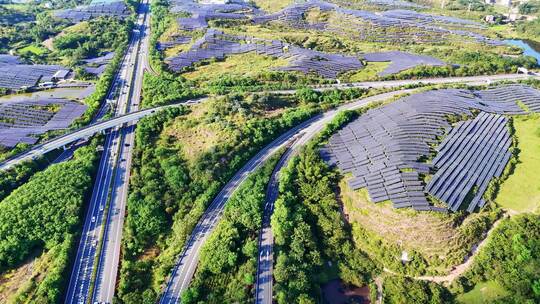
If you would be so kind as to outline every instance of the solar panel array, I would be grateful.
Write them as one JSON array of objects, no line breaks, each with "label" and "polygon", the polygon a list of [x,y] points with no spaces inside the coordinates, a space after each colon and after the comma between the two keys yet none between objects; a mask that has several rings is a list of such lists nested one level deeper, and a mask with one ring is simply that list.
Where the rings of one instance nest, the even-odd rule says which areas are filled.
[{"label": "solar panel array", "polygon": [[[504,45],[502,41],[491,39],[476,32],[485,28],[481,24],[471,21],[457,18],[420,13],[412,10],[391,10],[379,13],[362,10],[343,8],[335,4],[322,1],[310,1],[305,3],[291,5],[276,13],[252,17],[253,22],[260,24],[272,21],[278,21],[299,28],[322,29],[338,32],[354,29],[359,32],[360,38],[364,40],[385,41],[439,41],[451,35],[469,38],[475,41],[495,45]],[[304,17],[310,9],[318,9],[324,12],[333,11],[345,15],[342,20],[346,22],[355,19],[356,23],[348,22],[345,29],[341,27],[323,22],[312,24],[305,22]],[[389,29],[395,29],[394,33]]]},{"label": "solar panel array", "polygon": [[386,69],[379,73],[380,76],[384,76],[396,73],[418,66],[422,65],[437,66],[442,66],[446,65],[446,63],[438,59],[429,56],[423,55],[412,54],[404,52],[398,51],[391,51],[387,52],[370,53],[362,55],[365,60],[373,62],[392,62]]},{"label": "solar panel array", "polygon": [[20,89],[24,87],[31,87],[36,85],[40,81],[44,82],[51,81],[55,73],[62,70],[68,70],[70,69],[57,65],[34,65],[20,64],[19,61],[14,59],[15,58],[8,59],[4,56],[4,61],[0,60],[0,88],[16,89]]},{"label": "solar panel array", "polygon": [[87,6],[82,6],[72,9],[63,10],[56,13],[55,16],[59,18],[67,19],[75,23],[96,18],[102,16],[107,16],[119,18],[127,18],[130,14],[130,12],[126,5],[123,1],[115,1],[113,2],[98,2],[91,4]]},{"label": "solar panel array", "polygon": [[366,3],[369,4],[386,7],[397,8],[421,9],[429,8],[426,6],[422,5],[412,2],[397,0],[367,0]]},{"label": "solar panel array", "polygon": [[426,186],[426,191],[438,199],[447,203],[449,209],[455,211],[459,209],[466,200],[470,201],[466,211],[473,212],[477,206],[482,207],[486,204],[482,197],[493,177],[500,177],[512,154],[509,149],[513,141],[507,127],[507,118],[502,115],[481,112],[475,119],[459,122],[437,149],[438,153],[431,163],[438,170]]},{"label": "solar panel array", "polygon": [[214,58],[223,59],[226,55],[253,52],[258,54],[281,58],[289,60],[288,66],[276,68],[276,70],[291,71],[297,71],[305,73],[316,73],[325,78],[335,78],[342,72],[360,69],[364,66],[357,57],[335,54],[325,53],[293,46],[280,41],[260,39],[250,37],[229,35],[214,29],[209,29],[204,37],[196,41],[189,51],[178,54],[180,55],[165,59],[171,70],[179,72],[197,62],[208,59]]},{"label": "solar panel array", "polygon": [[86,65],[84,68],[85,72],[95,75],[101,75],[105,70],[108,64],[114,57],[115,52],[108,52],[103,55],[98,57],[86,59],[82,61],[84,61]]},{"label": "solar panel array", "polygon": [[[67,128],[73,121],[84,113],[88,106],[64,99],[56,98],[48,98],[37,100],[9,101],[0,103],[0,145],[8,147],[12,147],[21,142],[31,144],[37,141],[36,135],[42,134],[48,131]],[[58,111],[51,111],[51,106],[58,107]]]},{"label": "solar panel array", "polygon": [[[469,211],[484,204],[481,198],[489,181],[500,173],[508,161],[509,135],[502,126],[506,126],[506,118],[501,114],[528,114],[516,102],[527,99],[529,110],[537,109],[540,105],[540,92],[530,87],[522,85],[509,85],[481,91],[452,89],[436,90],[415,94],[386,105],[370,110],[344,127],[331,137],[328,144],[321,150],[321,156],[330,164],[336,164],[341,171],[353,174],[348,186],[354,189],[366,188],[372,201],[377,202],[391,200],[395,208],[411,207],[417,210],[443,210],[431,205],[425,194],[431,189],[433,195],[448,204],[448,209],[457,210],[463,202],[462,192],[469,193],[471,187],[477,188],[474,198],[469,206]],[[449,116],[470,117],[453,128],[448,120]],[[475,177],[470,177],[465,184],[463,178],[453,179],[447,178],[456,174],[470,174]],[[436,172],[429,184],[435,184],[426,189],[423,177]],[[488,162],[492,165],[483,170],[473,170]],[[479,110],[481,114],[473,119],[472,109]],[[431,162],[426,161],[438,151],[438,156]],[[465,168],[472,168],[469,173],[462,173]],[[445,139],[439,146],[440,138],[446,135]],[[505,92],[517,92],[512,95]],[[456,189],[461,189],[455,194]],[[454,157],[458,157],[458,163]]]},{"label": "solar panel array", "polygon": [[176,13],[179,12],[185,12],[190,13],[191,17],[179,18],[178,23],[181,29],[189,31],[208,27],[208,21],[212,19],[247,19],[249,14],[260,14],[262,12],[244,1],[221,4],[204,4],[198,3],[192,0],[174,0],[172,6],[171,11]]},{"label": "solar panel array", "polygon": [[0,64],[4,63],[5,64],[19,64],[21,63],[18,56],[11,55],[7,54],[0,54]]},{"label": "solar panel array", "polygon": [[158,42],[157,47],[158,50],[161,51],[183,44],[187,44],[191,42],[191,37],[185,36],[177,36],[172,39],[174,40],[163,42]]}]

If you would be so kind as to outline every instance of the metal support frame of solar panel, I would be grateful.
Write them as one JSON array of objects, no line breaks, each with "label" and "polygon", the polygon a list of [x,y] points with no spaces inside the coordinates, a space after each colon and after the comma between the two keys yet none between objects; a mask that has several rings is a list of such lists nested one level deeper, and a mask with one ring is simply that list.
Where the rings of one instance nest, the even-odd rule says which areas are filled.
[{"label": "metal support frame of solar panel", "polygon": [[[451,191],[443,197],[437,193],[430,193],[441,200],[452,198],[451,210],[456,210],[472,187],[477,184],[478,191],[467,209],[471,212],[478,206],[482,207],[485,203],[482,196],[492,178],[500,176],[511,155],[508,149],[511,139],[506,128],[505,117],[495,114],[527,114],[515,103],[519,99],[528,100],[532,109],[540,105],[539,91],[525,85],[509,85],[480,91],[449,89],[424,92],[413,95],[376,109],[371,109],[354,121],[348,124],[331,137],[328,144],[321,151],[321,155],[328,163],[337,165],[342,171],[352,173],[353,177],[349,182],[351,189],[367,188],[370,198],[375,202],[390,199],[396,208],[411,206],[417,210],[434,210],[441,211],[441,208],[430,206],[418,183],[421,183],[418,173],[428,173],[431,169],[438,170],[429,183],[437,184],[440,176],[445,176],[444,170],[438,167],[442,162],[456,159],[448,157],[459,152],[468,153],[461,156],[460,160],[474,160],[479,162],[451,167],[457,170],[453,176],[465,181],[465,185],[453,185],[450,190],[460,190],[455,193]],[[447,149],[458,149],[464,132],[475,126],[479,121],[489,117],[496,117],[488,127],[486,132],[494,132],[492,136],[483,136],[481,144],[471,149],[472,143],[455,153]],[[475,123],[460,122],[452,129],[446,119],[447,114],[472,116],[470,109],[482,110]],[[440,153],[433,159],[432,164],[417,162],[418,158],[431,152],[429,144],[437,143],[436,137],[442,134],[449,134],[437,148]],[[466,168],[478,168],[475,179],[463,172]],[[503,92],[516,89],[520,92],[514,96]],[[489,147],[495,147],[494,153],[488,153]],[[403,169],[414,170],[411,172],[402,172]],[[392,176],[387,180],[383,176]],[[402,181],[395,180],[398,176]]]}]

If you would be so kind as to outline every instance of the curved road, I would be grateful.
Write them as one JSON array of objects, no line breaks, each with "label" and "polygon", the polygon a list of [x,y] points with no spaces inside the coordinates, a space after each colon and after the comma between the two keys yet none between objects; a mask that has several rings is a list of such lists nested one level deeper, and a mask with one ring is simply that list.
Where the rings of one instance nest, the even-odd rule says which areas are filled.
[{"label": "curved road", "polygon": [[[208,236],[215,227],[221,216],[222,211],[227,200],[247,176],[263,164],[274,152],[283,147],[296,135],[302,133],[289,149],[294,151],[305,144],[323,129],[325,125],[333,119],[338,112],[345,110],[352,110],[360,108],[374,102],[383,101],[401,94],[413,92],[415,89],[406,89],[377,95],[363,99],[341,106],[322,115],[317,116],[293,128],[265,147],[256,155],[240,170],[231,179],[214,199],[195,227],[176,263],[168,280],[163,294],[160,299],[159,304],[179,303],[181,293],[187,289],[195,272],[201,248]],[[497,81],[515,81],[530,78],[539,78],[535,76],[520,74],[506,74],[502,75],[461,77],[429,79],[355,83],[351,84],[338,84],[316,89],[321,90],[355,88],[363,87],[370,88],[377,88],[401,86],[415,84],[431,84],[464,83],[471,85],[480,85]],[[266,231],[267,235],[263,237],[259,253],[258,266],[264,265],[264,269],[258,269],[256,303],[272,303],[271,292],[272,255],[268,248],[273,245],[273,239],[270,232]],[[270,93],[291,94],[296,90],[284,90],[282,91],[273,91]],[[268,217],[273,207],[268,204],[264,216]]]},{"label": "curved road", "polygon": [[316,116],[286,132],[265,147],[237,172],[218,194],[203,215],[194,229],[167,282],[166,288],[160,300],[160,304],[178,303],[180,300],[181,293],[187,289],[196,269],[201,248],[208,236],[215,227],[221,216],[224,206],[228,199],[249,174],[256,170],[278,150],[284,147],[297,135],[299,135],[298,139],[292,144],[290,149],[295,150],[304,145],[307,141],[320,132],[325,125],[333,119],[338,112],[345,110],[351,110],[360,108],[374,102],[383,101],[401,94],[413,92],[415,90],[409,89],[380,94],[353,102],[339,107],[323,114]]}]

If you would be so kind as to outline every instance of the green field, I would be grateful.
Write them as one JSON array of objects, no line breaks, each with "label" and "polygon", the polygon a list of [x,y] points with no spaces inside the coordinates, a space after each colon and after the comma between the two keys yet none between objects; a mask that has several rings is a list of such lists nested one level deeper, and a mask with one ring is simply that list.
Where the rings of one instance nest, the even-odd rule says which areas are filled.
[{"label": "green field", "polygon": [[477,284],[474,289],[457,297],[457,302],[464,304],[479,304],[490,303],[497,299],[498,299],[507,295],[507,291],[495,281],[490,281]]},{"label": "green field", "polygon": [[518,147],[520,150],[518,163],[513,174],[502,184],[498,195],[496,199],[497,204],[505,208],[520,212],[537,211],[540,204],[540,180],[537,173],[540,172],[540,116],[533,116],[521,117],[514,118],[514,124],[518,141]]},{"label": "green field", "polygon": [[25,47],[18,50],[19,53],[28,53],[28,52],[32,53],[36,55],[41,55],[48,51],[44,48],[39,46],[33,45],[29,45]]}]

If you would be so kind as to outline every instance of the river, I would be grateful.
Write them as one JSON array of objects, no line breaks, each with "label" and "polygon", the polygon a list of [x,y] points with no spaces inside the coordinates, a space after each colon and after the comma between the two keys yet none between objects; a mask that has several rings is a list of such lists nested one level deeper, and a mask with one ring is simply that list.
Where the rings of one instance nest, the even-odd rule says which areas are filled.
[{"label": "river", "polygon": [[505,42],[509,45],[515,46],[519,47],[523,49],[523,55],[531,56],[535,58],[536,58],[538,64],[539,63],[540,65],[540,44],[529,40],[522,40],[512,39],[510,40],[505,40]]}]

